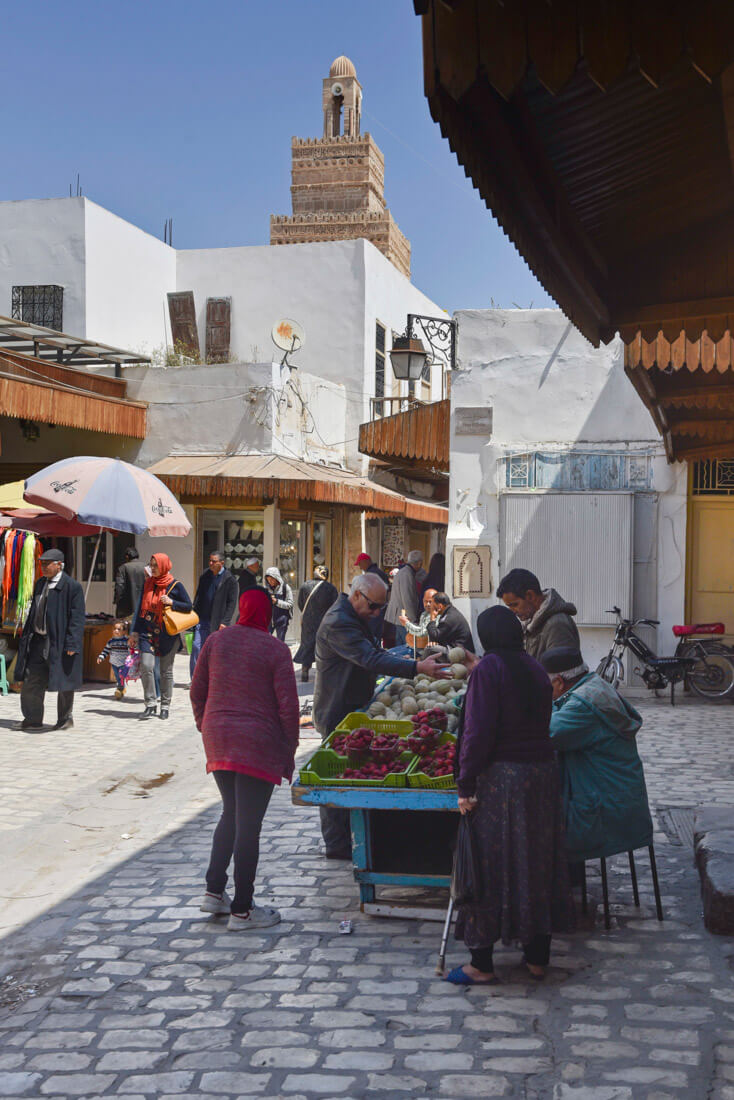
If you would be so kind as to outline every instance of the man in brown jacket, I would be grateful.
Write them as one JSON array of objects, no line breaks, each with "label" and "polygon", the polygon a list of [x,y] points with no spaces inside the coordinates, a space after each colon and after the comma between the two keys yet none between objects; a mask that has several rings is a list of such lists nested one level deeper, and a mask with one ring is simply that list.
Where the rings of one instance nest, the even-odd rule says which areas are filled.
[{"label": "man in brown jacket", "polygon": [[577,627],[572,617],[577,614],[576,605],[565,601],[552,587],[542,591],[537,577],[528,570],[518,568],[512,570],[501,580],[496,593],[522,622],[525,638],[526,652],[539,661],[544,651],[558,647],[580,648],[580,641]]}]

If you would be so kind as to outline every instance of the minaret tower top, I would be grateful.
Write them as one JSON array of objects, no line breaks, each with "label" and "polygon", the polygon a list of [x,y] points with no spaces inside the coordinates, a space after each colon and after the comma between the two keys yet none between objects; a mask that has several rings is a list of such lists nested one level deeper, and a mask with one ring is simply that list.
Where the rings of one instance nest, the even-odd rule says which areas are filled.
[{"label": "minaret tower top", "polygon": [[329,77],[323,80],[323,91],[322,96],[324,124],[323,134],[324,138],[343,136],[354,139],[360,136],[362,89],[356,75],[356,70],[350,59],[342,55],[334,60],[330,68]]}]

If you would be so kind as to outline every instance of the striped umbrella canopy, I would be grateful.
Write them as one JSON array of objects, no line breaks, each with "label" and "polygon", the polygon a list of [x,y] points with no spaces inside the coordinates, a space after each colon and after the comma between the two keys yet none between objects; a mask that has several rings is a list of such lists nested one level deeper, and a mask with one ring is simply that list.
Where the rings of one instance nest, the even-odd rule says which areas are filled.
[{"label": "striped umbrella canopy", "polygon": [[59,461],[26,479],[24,497],[28,503],[47,508],[58,515],[94,527],[154,536],[186,536],[192,527],[183,509],[171,492],[156,476],[143,469],[118,459],[92,456],[80,456]]}]

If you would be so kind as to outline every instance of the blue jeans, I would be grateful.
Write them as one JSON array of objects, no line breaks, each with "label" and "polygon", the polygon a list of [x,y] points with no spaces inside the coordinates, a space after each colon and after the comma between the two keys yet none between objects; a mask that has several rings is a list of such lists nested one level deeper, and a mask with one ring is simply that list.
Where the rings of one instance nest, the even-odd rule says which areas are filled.
[{"label": "blue jeans", "polygon": [[121,666],[113,665],[112,668],[115,678],[117,689],[124,691],[126,686],[124,676],[126,669],[124,665]]},{"label": "blue jeans", "polygon": [[210,623],[201,621],[195,626],[190,660],[190,676],[193,677],[195,668],[201,649],[211,632]]},{"label": "blue jeans", "polygon": [[399,623],[395,627],[395,642],[396,646],[402,646],[406,644],[407,634],[407,629]]}]

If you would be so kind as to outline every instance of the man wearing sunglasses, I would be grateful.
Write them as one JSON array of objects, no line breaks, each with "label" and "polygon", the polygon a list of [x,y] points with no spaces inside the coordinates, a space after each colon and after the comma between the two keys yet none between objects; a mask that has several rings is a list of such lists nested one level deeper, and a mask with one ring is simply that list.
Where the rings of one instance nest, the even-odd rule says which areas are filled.
[{"label": "man wearing sunglasses", "polygon": [[[316,677],[313,708],[314,725],[324,739],[348,713],[365,709],[373,694],[378,676],[413,678],[420,672],[434,678],[449,678],[451,671],[439,658],[431,657],[418,661],[397,656],[379,647],[371,630],[371,622],[382,613],[387,599],[387,585],[375,573],[364,573],[353,581],[349,595],[341,594],[323,618],[316,637]],[[348,811],[320,807],[321,823],[327,858],[344,859],[352,858]]]}]

